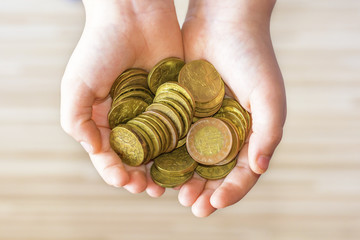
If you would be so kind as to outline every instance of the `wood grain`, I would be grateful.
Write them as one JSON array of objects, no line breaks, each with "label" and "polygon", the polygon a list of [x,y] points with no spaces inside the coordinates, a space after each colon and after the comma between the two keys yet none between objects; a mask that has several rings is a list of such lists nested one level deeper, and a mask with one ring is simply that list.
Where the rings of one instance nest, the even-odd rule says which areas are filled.
[{"label": "wood grain", "polygon": [[[360,0],[338,1],[286,0],[278,1],[272,20],[272,33],[274,46],[286,82],[288,105],[288,116],[283,139],[273,158],[269,171],[262,177],[252,191],[238,204],[217,212],[209,218],[199,219],[192,216],[190,209],[179,205],[176,191],[168,190],[164,196],[158,199],[153,199],[144,194],[133,195],[122,189],[116,189],[108,186],[101,180],[81,147],[61,130],[59,123],[59,92],[60,80],[67,61],[80,36],[84,22],[84,13],[81,3],[75,1],[55,0],[13,0],[0,2],[0,164],[0,239],[8,240],[29,239],[87,239],[176,239],[295,239],[360,239],[360,20]],[[187,2],[178,0],[179,18],[184,19]]]}]

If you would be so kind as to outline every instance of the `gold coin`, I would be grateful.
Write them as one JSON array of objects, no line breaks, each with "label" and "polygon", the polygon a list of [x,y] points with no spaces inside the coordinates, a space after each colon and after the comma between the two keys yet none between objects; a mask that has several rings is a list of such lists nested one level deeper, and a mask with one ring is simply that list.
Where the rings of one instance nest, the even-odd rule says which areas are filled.
[{"label": "gold coin", "polygon": [[171,99],[174,101],[176,101],[181,104],[182,107],[186,110],[189,117],[192,118],[194,114],[194,110],[189,103],[185,97],[178,92],[171,90],[166,91],[168,92],[161,92],[158,94],[156,96],[153,101],[156,102],[161,102],[162,99],[167,98]]},{"label": "gold coin", "polygon": [[190,91],[183,85],[178,82],[166,82],[159,87],[157,91],[157,95],[163,92],[174,91],[178,92],[179,93],[184,97],[186,98],[192,109],[193,112],[195,108],[195,100],[192,95]]},{"label": "gold coin", "polygon": [[223,112],[221,113],[217,113],[213,116],[216,118],[222,117],[228,119],[235,125],[239,136],[240,142],[240,146],[242,147],[245,141],[246,137],[246,130],[242,122],[237,115],[231,112]]},{"label": "gold coin", "polygon": [[231,131],[233,142],[231,150],[228,156],[223,160],[215,165],[224,165],[228,163],[234,159],[238,154],[240,150],[240,141],[239,136],[237,132],[236,127],[229,119],[223,118],[218,118],[220,119],[226,123],[229,127]]},{"label": "gold coin", "polygon": [[133,166],[137,166],[141,165],[146,158],[148,153],[147,145],[144,138],[134,129],[130,126],[126,125],[120,125],[111,130],[110,136],[110,144],[112,148],[120,157],[123,162],[128,165]]},{"label": "gold coin", "polygon": [[194,171],[188,173],[182,176],[170,176],[163,174],[156,168],[155,164],[151,165],[150,174],[153,180],[157,185],[167,188],[171,188],[179,186],[190,180],[193,175]]},{"label": "gold coin", "polygon": [[210,180],[214,180],[223,178],[227,176],[236,165],[237,162],[236,159],[224,165],[218,166],[216,165],[212,166],[208,166],[199,164],[196,168],[195,170],[197,174],[206,179]]},{"label": "gold coin", "polygon": [[176,101],[173,100],[169,98],[164,98],[160,100],[159,103],[165,103],[172,107],[177,111],[181,118],[183,125],[183,131],[180,135],[180,139],[181,138],[185,137],[189,130],[191,124],[191,120],[189,115],[188,115],[186,111],[182,105]]},{"label": "gold coin", "polygon": [[160,154],[164,152],[168,147],[168,143],[166,134],[163,129],[156,120],[155,121],[153,115],[150,115],[143,113],[136,117],[141,119],[145,122],[151,125],[156,131],[160,138],[161,145],[160,146]]},{"label": "gold coin", "polygon": [[148,113],[153,115],[157,117],[166,127],[169,132],[169,138],[170,140],[168,149],[164,152],[169,152],[173,150],[177,146],[178,140],[178,134],[177,129],[174,124],[172,120],[168,118],[165,114],[157,110],[153,109],[154,110],[148,110],[144,113]]},{"label": "gold coin", "polygon": [[153,144],[154,148],[154,152],[150,159],[152,159],[160,155],[161,151],[161,143],[162,145],[160,138],[156,129],[155,129],[147,122],[140,118],[137,117],[132,119],[127,123],[131,124],[136,125],[141,128],[147,133],[151,140]]},{"label": "gold coin", "polygon": [[229,126],[219,119],[215,118],[206,118],[199,120],[193,124],[187,136],[186,144],[188,152],[194,160],[202,164],[209,165],[213,165],[220,162],[226,158],[230,152],[232,147],[233,141],[231,133]]},{"label": "gold coin", "polygon": [[221,88],[221,84],[222,80],[221,77],[212,64],[205,60],[196,60],[185,64],[179,73],[179,77],[178,81],[186,87],[192,94],[196,102],[206,103],[211,101],[218,96]]},{"label": "gold coin", "polygon": [[126,70],[117,77],[114,82],[111,88],[110,92],[110,96],[113,98],[114,95],[113,95],[116,88],[119,83],[124,79],[130,76],[139,75],[146,75],[146,77],[148,73],[144,70],[139,68],[131,68]]},{"label": "gold coin", "polygon": [[185,135],[185,137],[179,140],[177,144],[176,148],[179,148],[186,144],[186,140],[187,138]]},{"label": "gold coin", "polygon": [[155,94],[159,86],[164,83],[170,81],[177,81],[179,73],[181,69],[184,65],[184,61],[178,58],[174,57],[170,57],[162,60],[154,66],[150,72],[149,72],[147,80],[150,90]]},{"label": "gold coin", "polygon": [[159,111],[163,113],[169,118],[171,119],[171,120],[174,124],[177,130],[178,136],[181,136],[184,131],[184,124],[182,121],[182,119],[178,112],[171,106],[169,104],[161,102],[162,103],[154,103],[148,106],[146,110],[147,111],[151,110],[155,110]]},{"label": "gold coin", "polygon": [[151,159],[152,161],[152,157],[154,153],[154,145],[148,134],[140,127],[131,123],[127,123],[126,126],[130,126],[138,132],[145,140],[146,144],[148,148],[148,152],[147,156],[144,161],[143,164],[147,164]]},{"label": "gold coin", "polygon": [[193,160],[187,151],[186,146],[183,146],[169,153],[165,153],[161,155],[154,159],[154,163],[159,171],[164,174],[167,174],[173,176],[181,176],[193,171],[194,171],[197,165],[197,162]]},{"label": "gold coin", "polygon": [[137,98],[130,97],[132,98],[121,99],[123,100],[117,102],[111,109],[108,114],[109,125],[111,129],[120,124],[122,124],[142,113],[149,105],[144,100]]}]

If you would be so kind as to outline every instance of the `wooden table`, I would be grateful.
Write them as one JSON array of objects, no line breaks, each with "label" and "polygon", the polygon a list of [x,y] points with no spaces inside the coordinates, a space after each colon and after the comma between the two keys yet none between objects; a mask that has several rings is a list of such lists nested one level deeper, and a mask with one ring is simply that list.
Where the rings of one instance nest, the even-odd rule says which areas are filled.
[{"label": "wooden table", "polygon": [[[288,116],[283,140],[275,154],[269,170],[260,180],[253,190],[238,204],[217,212],[207,219],[199,219],[193,216],[188,208],[183,207],[178,203],[176,190],[168,190],[164,196],[158,199],[153,199],[144,194],[133,195],[122,189],[116,189],[106,185],[100,178],[82,148],[62,131],[59,124],[59,85],[66,63],[80,35],[84,22],[83,8],[80,2],[60,0],[13,0],[0,3],[0,202],[0,240],[37,239],[85,239],[158,239],[271,239],[278,240],[328,239],[360,239],[360,0],[339,1],[285,0],[279,1],[274,12],[272,24],[273,42],[286,83],[288,103]],[[178,1],[179,19],[183,19],[187,2]]]}]

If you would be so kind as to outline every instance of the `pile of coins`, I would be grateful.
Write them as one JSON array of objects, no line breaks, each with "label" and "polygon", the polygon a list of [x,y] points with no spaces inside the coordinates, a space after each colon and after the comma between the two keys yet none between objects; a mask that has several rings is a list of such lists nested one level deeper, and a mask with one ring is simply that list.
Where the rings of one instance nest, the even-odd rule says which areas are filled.
[{"label": "pile of coins", "polygon": [[236,157],[248,136],[251,126],[251,116],[237,101],[231,98],[225,98],[225,85],[220,75],[210,63],[204,60],[197,60],[185,64],[181,59],[171,57],[161,61],[148,73],[141,69],[128,69],[118,77],[111,88],[110,94],[114,100],[108,116],[111,129],[110,143],[115,152],[119,155],[123,162],[131,166],[137,166],[145,164],[154,159],[150,172],[154,182],[163,187],[176,187],[191,179],[195,171],[201,176],[207,179],[217,179],[225,177],[236,164]]}]

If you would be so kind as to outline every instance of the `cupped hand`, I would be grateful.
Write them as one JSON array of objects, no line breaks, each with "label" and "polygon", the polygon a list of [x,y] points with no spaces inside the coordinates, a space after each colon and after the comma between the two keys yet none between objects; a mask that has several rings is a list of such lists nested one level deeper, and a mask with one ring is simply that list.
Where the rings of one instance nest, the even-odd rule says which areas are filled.
[{"label": "cupped hand", "polygon": [[178,195],[180,203],[185,206],[192,206],[193,215],[203,217],[209,215],[217,209],[226,207],[235,203],[244,197],[257,181],[260,175],[266,171],[271,157],[282,136],[282,131],[286,116],[286,101],[283,80],[274,53],[270,37],[269,27],[270,15],[275,1],[261,0],[254,1],[230,0],[219,1],[213,0],[191,0],[185,22],[182,31],[184,44],[185,60],[206,59],[214,65],[222,77],[230,91],[246,110],[252,113],[252,131],[248,140],[238,156],[237,165],[225,179],[207,181],[195,174],[193,178],[182,186]]},{"label": "cupped hand", "polygon": [[183,58],[183,49],[181,33],[177,19],[173,2],[165,0],[154,1],[150,0],[116,1],[84,0],[86,15],[86,22],[82,36],[68,64],[61,83],[61,123],[64,130],[76,140],[81,143],[90,156],[95,167],[101,176],[108,184],[119,187],[123,186],[132,193],[142,192],[146,189],[150,196],[160,196],[165,190],[154,184],[149,176],[149,166],[130,167],[123,164],[117,154],[111,149],[109,141],[110,130],[107,118],[112,99],[108,96],[112,84],[118,75],[128,68],[136,67],[148,70],[159,61],[167,57],[173,56]]}]

